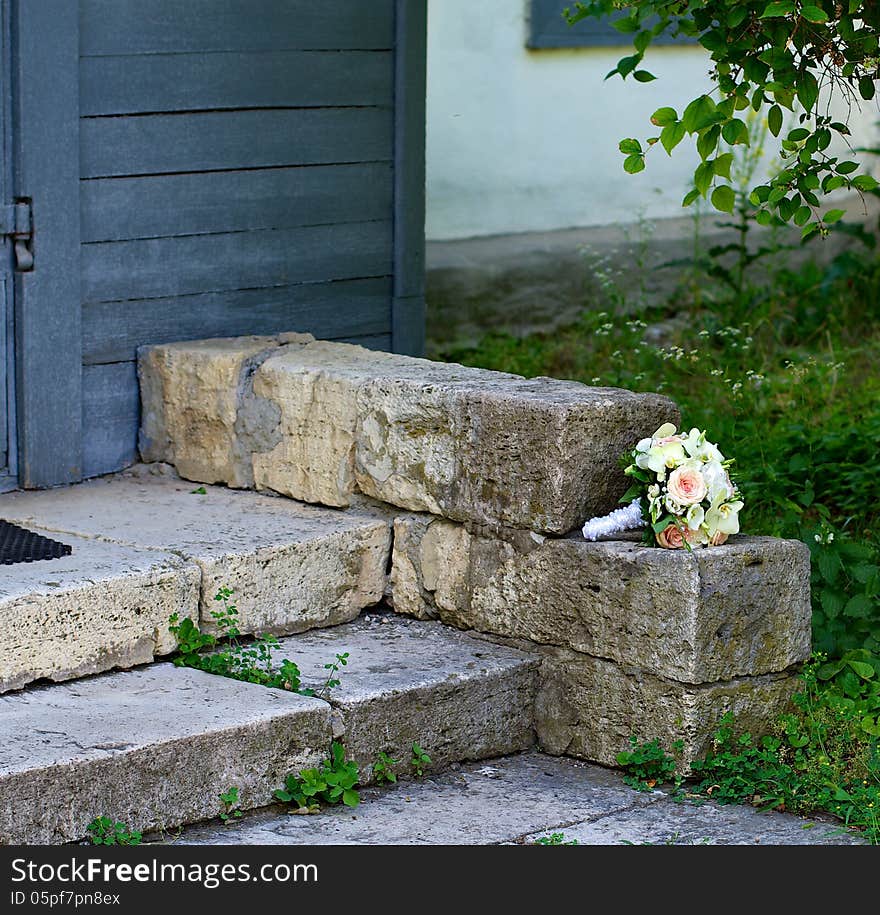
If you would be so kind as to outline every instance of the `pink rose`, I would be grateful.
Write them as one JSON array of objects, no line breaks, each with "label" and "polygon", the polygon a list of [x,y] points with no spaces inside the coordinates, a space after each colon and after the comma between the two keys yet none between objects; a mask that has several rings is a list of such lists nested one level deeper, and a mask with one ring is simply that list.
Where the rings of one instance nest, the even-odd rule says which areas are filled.
[{"label": "pink rose", "polygon": [[658,545],[666,549],[675,550],[683,548],[684,544],[684,538],[680,529],[675,524],[671,524],[662,531],[656,535]]},{"label": "pink rose", "polygon": [[681,505],[686,506],[701,502],[707,495],[707,484],[701,472],[697,468],[681,467],[672,472],[667,483],[668,494]]},{"label": "pink rose", "polygon": [[719,546],[724,544],[728,539],[728,534],[720,531],[716,531],[714,535],[710,538],[710,546]]}]

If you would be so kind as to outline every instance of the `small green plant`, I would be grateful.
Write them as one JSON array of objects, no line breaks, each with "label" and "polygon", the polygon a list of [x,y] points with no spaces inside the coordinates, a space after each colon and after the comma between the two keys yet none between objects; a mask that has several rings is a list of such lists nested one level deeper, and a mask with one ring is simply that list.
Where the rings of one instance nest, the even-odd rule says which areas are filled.
[{"label": "small green plant", "polygon": [[132,846],[141,845],[142,833],[130,829],[124,824],[106,816],[98,816],[90,823],[87,828],[91,844],[97,846]]},{"label": "small green plant", "polygon": [[[302,686],[301,673],[297,664],[286,658],[276,665],[275,656],[280,646],[277,638],[270,635],[256,636],[252,642],[241,643],[238,620],[239,612],[232,600],[233,590],[222,586],[213,599],[222,605],[211,613],[219,631],[219,636],[201,631],[196,623],[189,618],[180,619],[179,614],[172,614],[169,629],[178,641],[178,655],[173,659],[176,666],[195,668],[209,673],[314,697],[316,690]],[[340,667],[348,663],[348,652],[336,656],[335,661],[324,665],[330,672],[320,691],[322,697],[341,682],[336,676]]]},{"label": "small green plant", "polygon": [[570,840],[566,840],[564,833],[553,833],[548,836],[541,837],[535,840],[534,845],[549,846],[560,846],[567,845],[571,846],[579,844],[578,840],[574,839]]},{"label": "small green plant", "polygon": [[340,668],[347,666],[349,656],[348,652],[336,654],[334,661],[324,664],[324,669],[328,671],[327,677],[324,684],[317,695],[322,697],[331,690],[339,686],[341,681],[338,677]]},{"label": "small green plant", "polygon": [[397,776],[394,770],[395,766],[399,765],[399,761],[393,758],[388,754],[383,751],[379,753],[377,758],[373,765],[373,774],[378,784],[387,783],[395,783],[397,780]]},{"label": "small green plant", "polygon": [[360,799],[356,787],[359,782],[359,771],[356,762],[345,760],[345,747],[334,740],[331,746],[330,756],[317,768],[305,769],[296,774],[291,773],[286,778],[284,787],[275,791],[274,796],[283,803],[296,805],[297,811],[309,813],[318,811],[322,802],[329,805],[343,804],[352,808],[358,806]]},{"label": "small green plant", "polygon": [[[640,791],[649,790],[662,783],[672,782],[675,778],[676,763],[673,757],[667,755],[657,739],[641,743],[635,736],[630,738],[631,750],[618,753],[616,759],[619,765],[626,770],[623,782]],[[672,746],[679,751],[683,748],[683,744],[679,741]]]},{"label": "small green plant", "polygon": [[225,791],[220,793],[218,797],[222,806],[220,814],[220,819],[227,824],[235,819],[242,818],[242,812],[239,806],[240,802],[240,793],[238,787],[233,786]]},{"label": "small green plant", "polygon": [[197,488],[190,491],[190,494],[206,495],[208,493],[203,485]]},{"label": "small green plant", "polygon": [[416,776],[420,778],[424,775],[426,769],[432,762],[431,758],[427,753],[417,742],[412,742],[412,754],[410,762],[412,768]]}]

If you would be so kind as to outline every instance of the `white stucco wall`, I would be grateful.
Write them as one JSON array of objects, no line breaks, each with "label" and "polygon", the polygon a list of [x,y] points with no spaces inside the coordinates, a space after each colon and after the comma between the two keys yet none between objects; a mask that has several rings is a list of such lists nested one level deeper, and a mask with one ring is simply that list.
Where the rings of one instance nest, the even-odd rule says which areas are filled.
[{"label": "white stucco wall", "polygon": [[[526,48],[528,0],[428,0],[427,187],[427,238],[434,240],[567,228],[684,215],[680,203],[698,159],[689,140],[684,141],[671,158],[658,146],[651,150],[646,170],[635,177],[624,174],[617,144],[622,137],[633,136],[642,140],[651,135],[650,114],[664,104],[679,109],[699,91],[710,89],[707,56],[698,47],[650,49],[645,66],[659,78],[645,85],[615,77],[603,83],[604,76],[626,52],[625,47],[530,51]],[[877,111],[873,104],[855,118],[855,146],[873,140]]]}]

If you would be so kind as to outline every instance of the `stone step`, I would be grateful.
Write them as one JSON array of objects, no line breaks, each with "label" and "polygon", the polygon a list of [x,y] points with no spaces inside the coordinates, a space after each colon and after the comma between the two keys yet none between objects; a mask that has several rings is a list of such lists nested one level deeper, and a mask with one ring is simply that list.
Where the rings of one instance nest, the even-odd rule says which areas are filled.
[{"label": "stone step", "polygon": [[589,517],[611,511],[628,484],[617,462],[621,454],[664,422],[679,420],[678,408],[668,398],[545,378],[534,379],[387,353],[295,335],[181,342],[142,348],[139,352],[142,416],[140,443],[143,460],[169,462],[187,479],[233,486],[267,488],[299,500],[346,507],[356,491],[403,508],[477,524],[566,533]]},{"label": "stone step", "polygon": [[139,471],[56,490],[0,495],[0,515],[73,545],[72,555],[57,560],[8,566],[0,586],[0,692],[44,677],[59,680],[150,661],[176,647],[167,625],[171,613],[200,619],[204,629],[216,629],[211,613],[219,607],[213,598],[221,586],[233,589],[241,631],[286,634],[347,621],[383,598],[390,545],[390,520],[379,511],[351,509],[344,513],[266,495],[205,486],[195,493],[192,485],[177,478],[157,476],[140,467]]},{"label": "stone step", "polygon": [[538,656],[477,639],[442,624],[409,620],[387,612],[371,613],[341,627],[313,631],[281,640],[278,654],[294,661],[301,669],[304,684],[319,690],[328,675],[324,667],[341,649],[350,653],[349,664],[339,672],[340,686],[324,693],[333,708],[336,726],[344,732],[349,755],[360,764],[367,782],[372,779],[371,766],[381,750],[400,762],[397,772],[410,773],[413,740],[419,743],[432,757],[432,767],[443,767],[455,762],[485,758],[526,748],[534,743],[534,699],[538,685]]},{"label": "stone step", "polygon": [[432,756],[434,771],[454,762],[521,750],[534,742],[533,711],[538,660],[532,655],[474,639],[438,624],[399,619],[388,613],[283,640],[281,653],[301,665],[306,680],[319,687],[327,673],[323,665],[345,651],[350,657],[327,701],[158,663],[133,671],[108,673],[71,683],[30,688],[0,697],[0,843],[54,843],[81,839],[93,817],[109,816],[141,831],[161,830],[218,816],[221,806],[218,795],[234,785],[239,789],[243,810],[268,805],[289,772],[319,764],[334,738],[343,741],[363,767],[365,783],[372,778],[370,766],[382,750],[402,761],[397,771],[406,772],[414,740]]}]

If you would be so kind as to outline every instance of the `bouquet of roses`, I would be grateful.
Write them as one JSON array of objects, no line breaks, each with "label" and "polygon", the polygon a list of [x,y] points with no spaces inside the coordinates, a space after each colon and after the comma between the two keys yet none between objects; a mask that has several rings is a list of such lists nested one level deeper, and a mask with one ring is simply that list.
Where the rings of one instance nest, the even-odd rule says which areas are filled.
[{"label": "bouquet of roses", "polygon": [[630,455],[632,460],[623,471],[635,480],[622,501],[639,498],[643,516],[649,527],[649,537],[655,537],[658,545],[668,549],[723,544],[729,536],[739,532],[739,513],[743,506],[739,493],[729,474],[730,460],[726,460],[716,445],[706,440],[706,432],[694,428],[688,434],[678,433],[674,425],[666,423],[651,436],[640,441]]},{"label": "bouquet of roses", "polygon": [[633,479],[633,484],[621,500],[628,506],[602,518],[593,519],[584,525],[583,534],[589,540],[642,526],[646,527],[646,540],[667,549],[719,546],[739,530],[739,513],[743,506],[740,494],[729,475],[732,460],[726,460],[716,445],[706,440],[706,432],[694,428],[688,433],[679,433],[671,423],[665,423],[650,437],[640,441],[630,453],[624,456],[624,473]]}]

